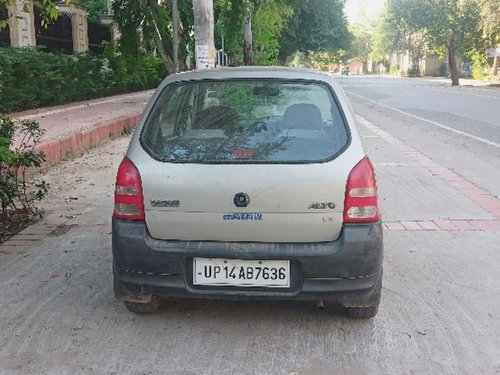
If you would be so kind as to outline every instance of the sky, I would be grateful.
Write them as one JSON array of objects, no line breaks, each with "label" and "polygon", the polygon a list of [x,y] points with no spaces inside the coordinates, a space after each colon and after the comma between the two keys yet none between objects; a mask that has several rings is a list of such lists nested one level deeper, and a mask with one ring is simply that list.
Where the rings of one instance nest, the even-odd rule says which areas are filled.
[{"label": "sky", "polygon": [[382,9],[385,0],[347,0],[346,2],[345,11],[348,18],[351,23],[363,22],[365,17],[369,19],[375,16],[378,11]]}]

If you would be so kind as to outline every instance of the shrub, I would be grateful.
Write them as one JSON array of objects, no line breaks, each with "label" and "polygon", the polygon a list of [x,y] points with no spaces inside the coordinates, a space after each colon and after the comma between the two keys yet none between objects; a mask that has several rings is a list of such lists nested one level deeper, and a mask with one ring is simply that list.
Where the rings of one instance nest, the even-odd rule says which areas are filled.
[{"label": "shrub", "polygon": [[389,74],[394,75],[400,75],[400,70],[399,66],[391,66],[389,70]]},{"label": "shrub", "polygon": [[111,55],[112,59],[91,54],[67,55],[60,53],[48,53],[39,48],[24,48],[20,49],[6,48],[0,48],[0,113],[3,113],[82,100],[131,91],[152,88],[158,85],[161,80],[166,74],[161,59],[154,56],[142,56],[134,65],[121,63],[116,55]]},{"label": "shrub", "polygon": [[[10,118],[0,115],[0,193],[1,209],[0,240],[20,227],[24,227],[38,217],[42,216],[42,211],[35,206],[35,202],[43,199],[48,191],[48,185],[44,180],[32,181],[26,175],[27,168],[40,167],[45,160],[45,155],[33,149],[39,144],[44,131],[36,121],[23,121],[15,124]],[[16,146],[14,142],[14,136],[17,136]]]},{"label": "shrub", "polygon": [[482,51],[475,51],[470,55],[472,62],[472,66],[471,73],[473,78],[479,80],[490,80],[492,76],[491,68],[488,59]]},{"label": "shrub", "polygon": [[445,77],[447,73],[447,65],[445,63],[441,63],[438,69],[438,73],[439,77]]},{"label": "shrub", "polygon": [[420,69],[418,65],[419,64],[413,64],[407,71],[405,75],[406,76],[412,78],[416,77],[420,77]]},{"label": "shrub", "polygon": [[165,66],[161,59],[153,55],[144,54],[137,56],[126,56],[118,51],[114,43],[107,43],[104,54],[109,62],[110,68],[115,72],[117,80],[124,89],[131,90],[146,89],[156,87],[167,74]]}]

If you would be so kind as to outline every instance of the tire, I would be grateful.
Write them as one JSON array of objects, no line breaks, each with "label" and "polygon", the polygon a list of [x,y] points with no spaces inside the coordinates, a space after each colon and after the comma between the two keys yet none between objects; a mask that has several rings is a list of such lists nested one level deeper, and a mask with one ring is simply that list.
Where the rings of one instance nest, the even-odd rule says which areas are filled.
[{"label": "tire", "polygon": [[138,314],[150,314],[155,312],[159,309],[161,302],[159,298],[157,298],[153,297],[150,302],[146,303],[126,302],[124,302],[125,307],[131,312]]},{"label": "tire", "polygon": [[347,307],[346,310],[347,315],[352,318],[361,319],[369,319],[375,317],[378,311],[379,307],[379,305],[373,305],[375,306],[357,307]]},{"label": "tire", "polygon": [[373,291],[373,296],[371,300],[367,305],[361,306],[344,306],[346,310],[346,313],[349,317],[357,319],[369,319],[375,317],[378,311],[381,298],[382,287],[383,269],[381,269],[376,285]]}]

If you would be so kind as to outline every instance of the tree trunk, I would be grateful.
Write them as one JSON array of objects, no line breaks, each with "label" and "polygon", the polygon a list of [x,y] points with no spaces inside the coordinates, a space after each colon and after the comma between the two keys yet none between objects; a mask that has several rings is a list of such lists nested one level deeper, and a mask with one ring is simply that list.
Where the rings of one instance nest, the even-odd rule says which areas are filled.
[{"label": "tree trunk", "polygon": [[159,52],[165,66],[168,74],[175,73],[174,66],[172,59],[171,52],[173,49],[172,44],[168,41],[163,40],[159,31],[157,24],[153,21],[154,26],[156,30],[156,32],[153,38],[155,43],[155,45]]},{"label": "tree trunk", "polygon": [[172,13],[173,31],[172,29],[173,35],[172,39],[173,41],[173,67],[175,73],[179,72],[179,64],[178,60],[179,54],[178,52],[179,48],[179,35],[180,23],[178,9],[177,4],[177,0],[172,0]]},{"label": "tree trunk", "polygon": [[213,0],[193,0],[194,27],[195,39],[195,46],[196,68],[199,69],[215,68],[214,26]]},{"label": "tree trunk", "polygon": [[500,63],[500,56],[499,58],[498,56],[494,58],[494,61],[492,71],[492,75],[495,76],[499,75]]},{"label": "tree trunk", "polygon": [[450,73],[451,74],[452,86],[458,86],[459,84],[459,74],[458,67],[456,62],[455,51],[453,42],[449,42],[451,43],[448,46],[448,58]]},{"label": "tree trunk", "polygon": [[158,25],[154,17],[154,11],[153,7],[156,5],[151,0],[147,0],[146,3],[150,13],[151,21],[154,27],[155,31],[153,37],[154,42],[157,49],[160,54],[162,60],[169,75],[175,72],[173,61],[173,47],[171,43],[163,38]]},{"label": "tree trunk", "polygon": [[252,42],[253,44],[252,37],[251,14],[250,6],[248,1],[245,1],[245,8],[244,12],[245,12],[243,20],[244,44],[244,65],[254,65],[253,57]]}]

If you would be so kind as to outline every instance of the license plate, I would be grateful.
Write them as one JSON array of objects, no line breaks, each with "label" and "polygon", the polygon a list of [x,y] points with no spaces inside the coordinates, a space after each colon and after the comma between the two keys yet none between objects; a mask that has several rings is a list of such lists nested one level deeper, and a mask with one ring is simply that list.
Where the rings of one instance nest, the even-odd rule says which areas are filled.
[{"label": "license plate", "polygon": [[290,262],[287,260],[247,260],[210,258],[193,258],[193,285],[227,286],[252,287],[272,287],[281,288],[290,286]]}]

